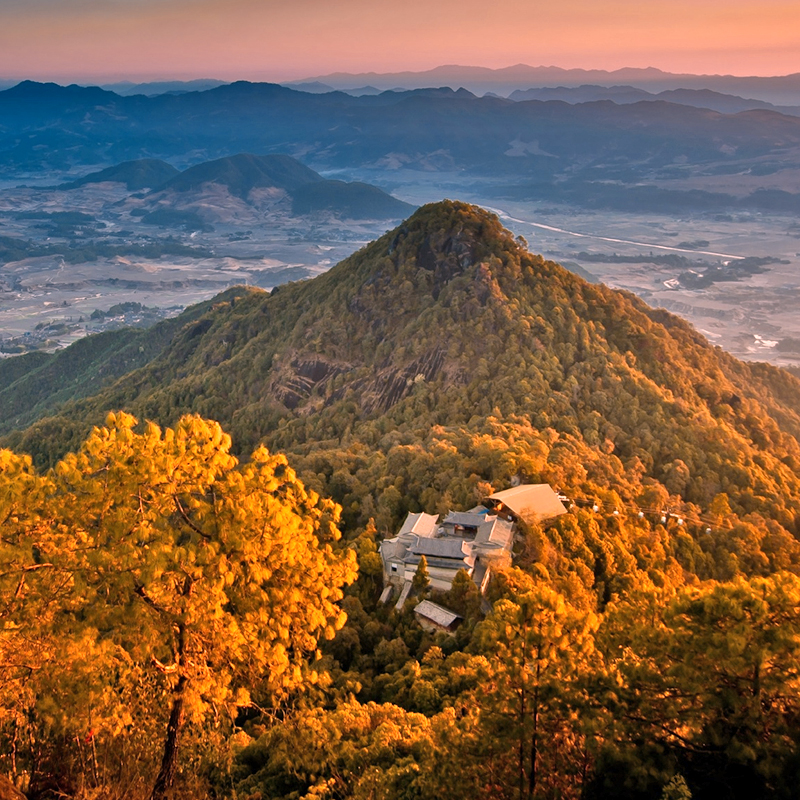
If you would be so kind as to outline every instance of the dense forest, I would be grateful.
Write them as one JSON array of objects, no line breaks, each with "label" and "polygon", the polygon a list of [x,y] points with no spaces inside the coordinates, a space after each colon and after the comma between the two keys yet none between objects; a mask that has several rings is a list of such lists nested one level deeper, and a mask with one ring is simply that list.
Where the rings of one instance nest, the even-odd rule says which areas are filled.
[{"label": "dense forest", "polygon": [[[462,203],[427,205],[399,227],[318,278],[266,292],[238,288],[149,330],[92,337],[52,356],[24,357],[0,364],[5,437],[0,474],[0,649],[3,769],[33,797],[206,795],[258,798],[795,798],[800,771],[800,380],[778,368],[738,362],[702,338],[688,324],[627,294],[592,284],[533,254],[490,214]],[[549,483],[571,499],[570,512],[547,524],[521,524],[512,568],[496,576],[485,599],[465,572],[443,596],[422,583],[402,610],[381,605],[380,539],[395,532],[408,512],[462,510],[516,481]],[[425,633],[415,621],[413,606],[430,596],[464,618],[454,635]],[[72,386],[57,380],[67,362],[82,379]]]}]

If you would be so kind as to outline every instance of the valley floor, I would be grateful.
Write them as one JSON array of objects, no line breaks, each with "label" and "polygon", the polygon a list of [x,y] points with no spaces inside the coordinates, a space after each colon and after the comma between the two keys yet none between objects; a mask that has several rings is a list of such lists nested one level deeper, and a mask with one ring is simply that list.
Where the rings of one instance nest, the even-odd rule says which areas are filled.
[{"label": "valley floor", "polygon": [[[83,262],[56,253],[12,260],[0,267],[0,340],[6,353],[62,347],[90,332],[131,322],[121,317],[90,321],[91,312],[131,301],[155,309],[153,319],[211,297],[234,283],[268,287],[321,273],[391,227],[388,221],[360,222],[331,218],[298,219],[273,208],[256,217],[221,219],[204,232],[147,225],[118,211],[127,191],[102,183],[79,193],[24,189],[0,190],[0,235],[65,252],[96,243],[116,249],[110,256],[90,252]],[[741,359],[765,361],[782,366],[800,366],[800,227],[792,218],[747,212],[679,217],[579,209],[538,202],[507,201],[493,196],[490,188],[454,175],[364,171],[358,177],[384,186],[406,201],[420,204],[448,197],[464,199],[496,211],[504,224],[527,239],[531,250],[612,287],[632,291],[653,306],[662,307],[689,320],[708,339]],[[84,231],[78,226],[54,229],[58,214],[77,210],[93,218]],[[185,248],[187,254],[149,257],[140,253],[144,247]]]}]

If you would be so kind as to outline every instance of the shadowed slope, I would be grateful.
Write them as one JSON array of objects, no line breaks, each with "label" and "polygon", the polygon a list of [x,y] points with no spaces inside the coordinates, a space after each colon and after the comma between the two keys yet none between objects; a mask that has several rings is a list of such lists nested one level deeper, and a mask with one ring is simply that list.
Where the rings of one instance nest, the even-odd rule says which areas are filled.
[{"label": "shadowed slope", "polygon": [[160,188],[182,192],[200,188],[204,183],[215,183],[225,186],[233,196],[245,198],[253,188],[280,188],[291,192],[301,186],[322,180],[321,176],[295,159],[285,155],[258,156],[250,154],[240,154],[233,156],[202,163],[188,169],[176,176]]},{"label": "shadowed slope", "polygon": [[73,189],[89,184],[105,182],[115,182],[124,183],[129,191],[136,191],[147,188],[157,188],[171,179],[180,174],[179,170],[166,162],[156,159],[142,159],[126,162],[92,173],[74,181],[64,184],[58,188],[67,189]]}]

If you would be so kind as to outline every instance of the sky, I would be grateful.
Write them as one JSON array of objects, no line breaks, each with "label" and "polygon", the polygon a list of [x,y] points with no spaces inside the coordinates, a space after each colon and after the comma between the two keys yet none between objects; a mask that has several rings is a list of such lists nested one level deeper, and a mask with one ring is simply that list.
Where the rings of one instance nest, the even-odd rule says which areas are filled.
[{"label": "sky", "polygon": [[747,75],[780,75],[800,72],[800,0],[528,0],[267,0],[0,0],[0,78],[95,82],[204,78],[288,81],[337,72],[388,72],[429,69],[446,63],[499,68],[519,63],[610,70],[626,67],[655,67],[671,72]]}]

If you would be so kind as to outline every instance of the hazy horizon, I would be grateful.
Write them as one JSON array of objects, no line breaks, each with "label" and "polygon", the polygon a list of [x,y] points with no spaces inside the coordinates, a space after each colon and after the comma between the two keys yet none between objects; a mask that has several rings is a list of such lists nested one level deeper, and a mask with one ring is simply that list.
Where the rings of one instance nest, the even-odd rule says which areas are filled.
[{"label": "hazy horizon", "polygon": [[619,0],[599,6],[591,0],[565,0],[557,6],[542,8],[517,0],[502,0],[490,7],[477,0],[408,0],[401,7],[362,0],[345,0],[334,5],[317,0],[301,0],[291,4],[257,0],[0,0],[0,77],[6,81],[25,79],[106,83],[120,81],[189,80],[201,78],[289,81],[336,73],[423,71],[445,64],[475,64],[494,69],[517,64],[557,64],[566,69],[656,68],[670,73],[749,76],[776,76],[800,72],[800,4],[778,0],[756,3],[751,0],[656,0],[647,3]]},{"label": "hazy horizon", "polygon": [[0,83],[9,86],[27,80],[44,83],[53,83],[66,86],[72,84],[87,86],[94,85],[165,83],[215,81],[226,83],[241,81],[287,84],[320,81],[327,78],[343,80],[350,77],[355,79],[373,77],[377,79],[403,75],[414,76],[445,70],[487,70],[499,77],[504,70],[526,67],[535,70],[558,70],[567,73],[578,71],[606,73],[612,75],[628,71],[656,71],[665,76],[723,78],[739,79],[792,77],[800,74],[800,70],[793,72],[769,74],[757,74],[722,72],[676,72],[651,66],[642,67],[630,65],[611,70],[595,67],[568,67],[552,64],[523,64],[519,63],[500,67],[490,67],[474,64],[439,64],[433,67],[418,70],[404,69],[385,71],[349,71],[341,70],[293,76],[268,75],[264,74],[233,77],[222,77],[217,74],[175,74],[159,73],[92,75],[0,75]]}]

